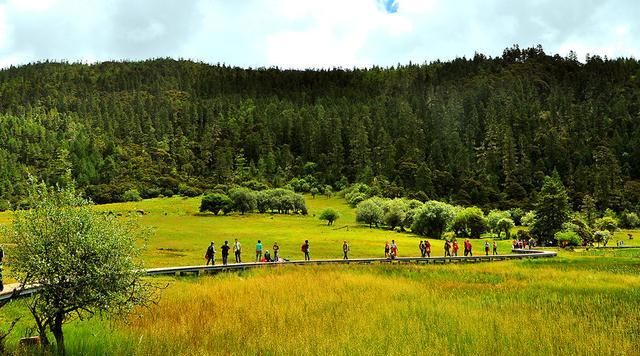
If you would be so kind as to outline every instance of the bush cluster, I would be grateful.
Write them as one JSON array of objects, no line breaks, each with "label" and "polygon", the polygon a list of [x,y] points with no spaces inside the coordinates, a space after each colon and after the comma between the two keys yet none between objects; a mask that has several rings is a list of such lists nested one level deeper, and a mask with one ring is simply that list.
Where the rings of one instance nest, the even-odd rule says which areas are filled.
[{"label": "bush cluster", "polygon": [[201,212],[211,212],[217,215],[221,212],[227,214],[231,212],[238,212],[241,214],[257,211],[261,213],[265,213],[269,212],[274,213],[287,214],[292,213],[306,215],[307,211],[305,201],[303,196],[287,189],[280,188],[255,191],[245,187],[237,187],[229,190],[228,194],[223,193],[224,189],[216,190],[216,192],[207,194],[202,198],[200,209]]}]

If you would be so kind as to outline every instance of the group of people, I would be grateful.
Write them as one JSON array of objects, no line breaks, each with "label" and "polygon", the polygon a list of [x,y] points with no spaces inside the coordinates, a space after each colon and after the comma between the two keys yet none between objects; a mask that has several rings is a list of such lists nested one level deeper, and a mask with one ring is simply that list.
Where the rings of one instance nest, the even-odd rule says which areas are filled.
[{"label": "group of people", "polygon": [[[264,248],[262,241],[258,240],[255,246],[255,262],[276,262],[285,261],[280,255],[280,247],[277,242],[274,242],[272,249],[273,255],[269,250]],[[231,247],[227,241],[225,241],[221,248],[222,260],[223,265],[227,265],[230,252],[233,248],[236,263],[242,263],[242,246],[238,239],[235,239],[235,241]],[[206,265],[215,265],[215,256],[217,252],[214,241],[211,241],[205,253]],[[306,261],[310,260],[310,245],[308,240],[305,240],[301,247],[301,251],[303,254]],[[348,259],[349,246],[345,240],[343,245],[344,259]]]},{"label": "group of people", "polygon": [[[258,240],[255,246],[255,262],[274,262],[287,261],[280,256],[280,247],[276,241],[272,248],[273,255],[269,250],[265,250],[262,241]],[[226,240],[221,248],[222,252],[222,264],[227,266],[229,253],[233,249],[236,263],[242,263],[242,244],[236,239],[231,247]],[[459,246],[456,240],[451,241],[445,240],[444,245],[444,257],[458,257]],[[391,240],[391,243],[385,241],[384,252],[385,258],[394,259],[398,258],[398,246],[395,240]],[[420,240],[419,247],[421,258],[430,258],[432,250],[431,242],[427,240]],[[215,259],[216,251],[215,244],[212,240],[206,251],[205,255],[206,265],[215,265]],[[498,254],[496,241],[491,242],[485,240],[484,245],[485,255],[489,256],[490,252],[494,255]],[[310,244],[308,240],[304,240],[301,249],[305,261],[310,261]],[[463,243],[464,251],[464,256],[473,256],[473,247],[470,239],[465,239]],[[345,260],[349,259],[350,246],[346,240],[342,244],[343,258]],[[522,248],[531,247],[531,244],[520,240],[514,240],[513,244],[514,248]]]},{"label": "group of people", "polygon": [[526,239],[521,239],[513,240],[512,245],[514,249],[526,249],[527,247],[530,249],[536,245],[535,240],[532,238],[528,240]]}]

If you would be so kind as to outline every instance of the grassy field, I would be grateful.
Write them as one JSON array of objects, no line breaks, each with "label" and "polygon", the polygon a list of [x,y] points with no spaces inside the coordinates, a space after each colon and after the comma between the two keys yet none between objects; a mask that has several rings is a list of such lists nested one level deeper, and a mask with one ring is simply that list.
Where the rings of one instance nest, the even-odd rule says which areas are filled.
[{"label": "grassy field", "polygon": [[[564,253],[557,259],[499,262],[490,264],[429,266],[310,266],[269,269],[199,278],[163,278],[156,281],[170,283],[158,306],[133,313],[127,322],[100,320],[70,324],[66,330],[71,354],[139,354],[203,355],[210,354],[453,354],[476,355],[494,354],[513,355],[569,354],[574,355],[638,354],[640,349],[640,266],[638,250],[622,251],[599,251]],[[5,312],[8,316],[19,315],[23,310],[18,303]],[[11,343],[25,330],[22,324]]]},{"label": "grassy field", "polygon": [[[311,242],[311,258],[342,258],[342,243],[345,239],[350,243],[351,257],[382,257],[384,242],[395,239],[399,247],[399,256],[419,256],[418,244],[421,237],[408,233],[402,233],[379,229],[371,229],[355,222],[355,210],[348,206],[343,199],[336,197],[331,198],[319,197],[313,199],[308,195],[307,200],[309,216],[266,214],[256,214],[220,216],[198,213],[200,198],[160,198],[128,203],[109,204],[96,206],[97,210],[135,216],[141,226],[148,227],[154,231],[144,256],[147,267],[156,267],[203,264],[205,251],[210,241],[215,241],[218,251],[216,257],[217,263],[221,263],[220,247],[226,239],[231,245],[236,237],[243,244],[243,261],[252,261],[256,258],[254,253],[257,240],[261,240],[267,250],[276,242],[281,246],[281,256],[288,259],[302,259],[300,246],[306,238]],[[333,207],[341,213],[341,217],[332,227],[317,218],[322,210],[327,207]],[[640,244],[640,234],[637,230],[630,232],[637,237],[628,241],[627,230],[616,232],[615,240],[624,239],[626,244]],[[443,255],[442,240],[431,240],[433,255]],[[506,253],[510,251],[510,240],[499,241],[499,252]],[[0,213],[0,224],[10,224],[10,212]],[[475,240],[474,249],[476,253],[481,253],[483,241]],[[145,215],[136,214],[138,210],[144,211]]]},{"label": "grassy field", "polygon": [[[126,320],[95,319],[68,324],[65,335],[70,354],[144,355],[157,354],[186,355],[226,354],[455,354],[475,355],[496,354],[569,354],[573,355],[640,354],[640,249],[623,250],[559,251],[559,257],[552,259],[501,262],[469,265],[313,266],[291,266],[204,277],[154,278],[160,284],[168,283],[159,304],[149,309],[138,310]],[[343,239],[351,243],[353,257],[381,256],[384,241],[395,239],[400,246],[400,255],[418,255],[418,236],[355,225],[354,211],[339,198],[307,199],[311,216],[249,215],[214,216],[197,214],[198,199],[166,198],[133,203],[97,206],[99,210],[126,214],[142,209],[146,214],[139,217],[140,224],[156,230],[144,257],[148,266],[200,264],[209,241],[240,239],[245,249],[244,258],[250,260],[255,242],[260,238],[268,247],[276,240],[282,247],[282,256],[300,260],[299,246],[305,238],[311,240],[312,258],[340,258]],[[15,316],[25,316],[9,340],[9,347],[15,347],[19,337],[31,334],[32,323],[21,300],[0,311],[0,328]],[[335,207],[343,215],[332,228],[313,216],[327,206]],[[638,238],[627,240],[626,230],[615,235],[627,244],[637,244]],[[441,241],[432,240],[434,254],[442,255]],[[510,241],[500,241],[501,253],[509,250]],[[0,213],[0,223],[9,223],[10,215]],[[474,241],[474,246],[479,253],[481,241]]]}]

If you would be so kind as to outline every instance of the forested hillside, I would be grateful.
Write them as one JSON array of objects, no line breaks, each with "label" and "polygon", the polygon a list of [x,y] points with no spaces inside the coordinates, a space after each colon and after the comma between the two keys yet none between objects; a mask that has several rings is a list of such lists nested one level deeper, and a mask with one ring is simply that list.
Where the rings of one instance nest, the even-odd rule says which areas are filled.
[{"label": "forested hillside", "polygon": [[476,54],[475,58],[389,68],[313,70],[246,69],[166,59],[137,62],[108,62],[96,64],[40,63],[0,70],[0,206],[20,203],[28,173],[54,183],[68,167],[82,189],[97,202],[121,201],[124,192],[135,187],[145,196],[197,193],[220,184],[241,184],[253,179],[275,187],[285,186],[294,178],[304,178],[294,184],[300,191],[330,184],[336,190],[351,182],[363,182],[380,187],[385,194],[437,198],[455,203],[505,207],[530,205],[545,176],[557,169],[577,209],[587,193],[594,198],[599,208],[636,209],[640,198],[640,61],[629,59],[608,60],[593,55],[583,64],[572,58],[546,55],[541,48],[520,49],[514,46],[495,59]]}]

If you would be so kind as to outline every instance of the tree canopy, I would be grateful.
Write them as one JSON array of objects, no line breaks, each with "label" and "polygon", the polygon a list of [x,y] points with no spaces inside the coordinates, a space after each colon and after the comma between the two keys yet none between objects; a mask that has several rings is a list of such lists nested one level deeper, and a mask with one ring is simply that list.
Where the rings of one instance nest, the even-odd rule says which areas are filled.
[{"label": "tree canopy", "polygon": [[238,184],[253,179],[274,188],[283,187],[294,178],[306,178],[300,189],[314,192],[327,184],[340,190],[350,183],[363,182],[377,187],[389,197],[409,196],[421,199],[443,199],[458,204],[480,206],[484,208],[531,207],[546,175],[557,169],[568,191],[572,208],[578,209],[585,195],[590,195],[599,211],[609,207],[617,211],[635,210],[640,202],[640,95],[640,61],[633,59],[608,59],[590,55],[585,63],[545,53],[541,47],[521,48],[514,46],[498,57],[483,56],[382,68],[311,70],[250,69],[166,59],[131,62],[107,62],[94,64],[43,62],[0,70],[0,208],[22,206],[26,191],[27,171],[54,185],[65,170],[70,168],[79,188],[97,203],[120,201],[132,197],[124,193],[136,188],[142,198],[180,193],[192,195],[220,184]]}]

